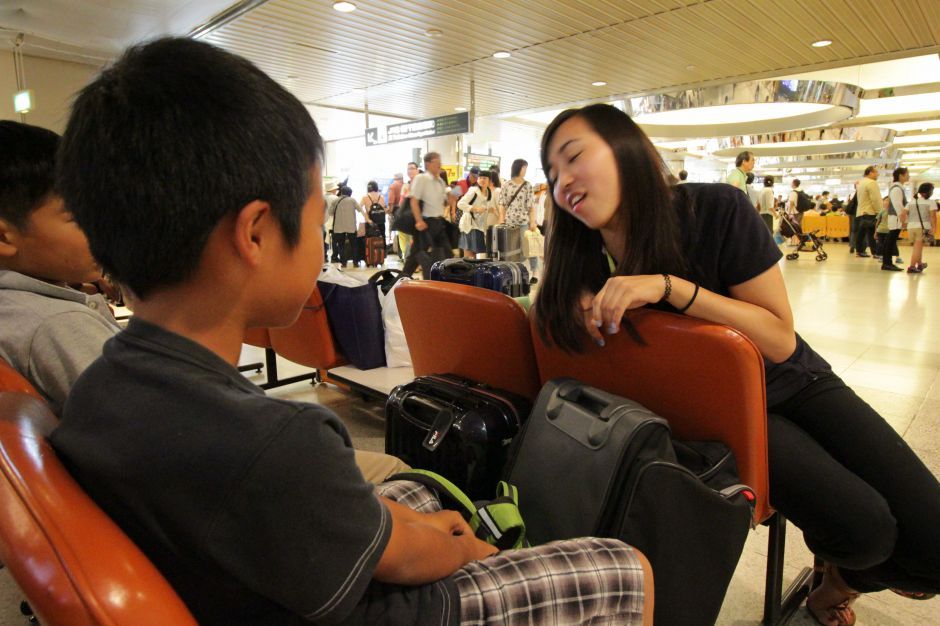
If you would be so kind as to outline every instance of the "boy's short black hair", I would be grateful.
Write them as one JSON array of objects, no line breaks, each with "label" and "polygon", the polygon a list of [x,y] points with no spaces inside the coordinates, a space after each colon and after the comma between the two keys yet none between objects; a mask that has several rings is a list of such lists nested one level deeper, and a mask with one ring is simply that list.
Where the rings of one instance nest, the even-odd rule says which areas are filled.
[{"label": "boy's short black hair", "polygon": [[65,202],[88,237],[92,253],[106,271],[142,299],[159,287],[181,283],[195,272],[210,234],[222,218],[256,199],[268,202],[289,246],[298,243],[302,209],[312,191],[309,168],[322,160],[323,144],[315,123],[301,103],[249,61],[203,42],[182,38],[166,38],[130,48],[117,62],[81,91],[75,102],[59,152],[58,183]]},{"label": "boy's short black hair", "polygon": [[3,119],[0,123],[0,218],[21,230],[27,227],[30,213],[39,207],[55,189],[55,158],[60,138],[55,132],[42,128]]}]

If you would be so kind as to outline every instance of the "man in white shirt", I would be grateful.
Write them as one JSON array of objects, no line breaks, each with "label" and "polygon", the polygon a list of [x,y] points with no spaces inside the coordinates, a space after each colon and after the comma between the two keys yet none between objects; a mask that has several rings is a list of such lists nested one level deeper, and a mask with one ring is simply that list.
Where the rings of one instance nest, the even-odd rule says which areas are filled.
[{"label": "man in white shirt", "polygon": [[436,261],[451,257],[451,247],[447,231],[447,225],[443,217],[445,204],[449,188],[440,177],[441,165],[441,156],[435,152],[429,152],[424,157],[425,173],[416,176],[410,188],[409,201],[415,220],[416,234],[411,247],[411,252],[405,262],[402,271],[407,275],[412,275],[420,263],[424,279],[430,279],[430,267]]}]

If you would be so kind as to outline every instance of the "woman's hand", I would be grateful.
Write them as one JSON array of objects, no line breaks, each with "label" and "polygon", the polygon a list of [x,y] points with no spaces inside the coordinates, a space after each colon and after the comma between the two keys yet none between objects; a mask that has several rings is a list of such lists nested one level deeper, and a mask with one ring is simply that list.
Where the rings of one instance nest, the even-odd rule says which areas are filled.
[{"label": "woman's hand", "polygon": [[585,306],[584,296],[582,296],[582,308],[590,319],[586,320],[589,332],[599,344],[603,346],[602,330],[611,335],[619,332],[622,319],[627,310],[635,309],[650,303],[659,302],[665,295],[665,282],[662,275],[640,275],[638,276],[617,276],[611,277],[597,295],[591,299],[589,311]]}]

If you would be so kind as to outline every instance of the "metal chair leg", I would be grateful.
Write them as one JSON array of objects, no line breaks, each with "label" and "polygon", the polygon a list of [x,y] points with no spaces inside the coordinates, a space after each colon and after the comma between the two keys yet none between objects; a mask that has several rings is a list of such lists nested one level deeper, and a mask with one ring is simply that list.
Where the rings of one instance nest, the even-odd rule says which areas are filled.
[{"label": "metal chair leg", "polygon": [[808,567],[803,569],[787,589],[783,592],[783,579],[786,533],[786,519],[778,512],[768,522],[770,534],[768,544],[768,556],[766,576],[764,614],[762,625],[767,626],[777,626],[787,621],[799,608],[808,595],[814,583],[814,568]]}]

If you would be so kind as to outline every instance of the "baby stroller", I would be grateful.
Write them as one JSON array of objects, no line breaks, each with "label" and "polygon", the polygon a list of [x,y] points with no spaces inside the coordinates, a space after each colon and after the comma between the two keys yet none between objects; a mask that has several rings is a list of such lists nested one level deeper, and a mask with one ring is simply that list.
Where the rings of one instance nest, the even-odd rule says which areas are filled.
[{"label": "baby stroller", "polygon": [[817,235],[818,229],[808,233],[804,233],[800,225],[800,218],[799,214],[784,214],[780,222],[780,230],[782,235],[787,238],[792,237],[799,237],[799,243],[796,250],[786,255],[786,260],[796,260],[799,256],[799,252],[803,251],[816,252],[816,261],[823,261],[827,259],[828,255],[823,249],[823,244]]}]

